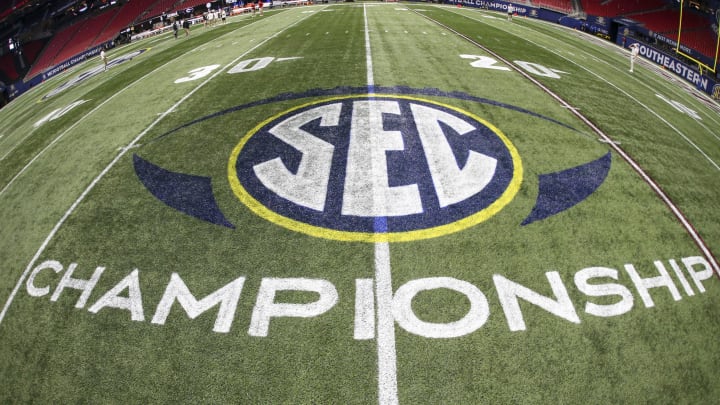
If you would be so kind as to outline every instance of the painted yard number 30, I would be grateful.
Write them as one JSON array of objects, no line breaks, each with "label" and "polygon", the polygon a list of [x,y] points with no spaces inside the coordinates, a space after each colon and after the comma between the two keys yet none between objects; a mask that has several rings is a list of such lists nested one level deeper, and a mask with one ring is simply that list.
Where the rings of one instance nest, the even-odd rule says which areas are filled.
[{"label": "painted yard number 30", "polygon": [[[558,73],[568,73],[555,69],[551,69],[539,64],[525,61],[515,61],[513,62],[529,73],[538,76],[560,79],[561,77]],[[497,64],[500,63],[496,59],[486,56],[464,54],[459,56],[464,59],[471,59],[474,61],[469,64],[473,67],[487,69],[506,71],[511,71],[509,67]]]},{"label": "painted yard number 30", "polygon": [[[274,61],[278,61],[279,62],[288,60],[299,59],[296,57],[285,58],[264,57],[240,61],[235,66],[228,70],[227,74],[234,74],[259,70],[264,68]],[[207,76],[221,66],[218,64],[195,68],[187,73],[189,75],[175,80],[176,84],[197,80]]]}]

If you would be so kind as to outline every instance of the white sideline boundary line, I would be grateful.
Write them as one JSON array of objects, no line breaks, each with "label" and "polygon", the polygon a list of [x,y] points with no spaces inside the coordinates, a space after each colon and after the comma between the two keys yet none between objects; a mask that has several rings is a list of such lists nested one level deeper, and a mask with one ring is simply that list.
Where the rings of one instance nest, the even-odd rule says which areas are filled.
[{"label": "white sideline boundary line", "polygon": [[[375,286],[375,292],[377,304],[377,346],[378,368],[378,404],[383,405],[394,405],[399,403],[397,383],[397,359],[394,320],[392,309],[393,293],[389,242],[376,242],[374,246]],[[373,92],[374,81],[372,57],[370,42],[370,33],[367,15],[367,8],[364,3],[363,7],[364,19],[364,30],[366,57],[367,83],[369,92]],[[379,196],[374,196],[374,200],[378,200]],[[384,205],[384,201],[379,202]]]},{"label": "white sideline boundary line", "polygon": [[[676,217],[708,260],[715,271],[716,275],[720,278],[720,266],[709,248],[690,222],[656,182],[619,146],[607,135],[582,114],[573,108],[567,108],[593,130],[596,134],[606,141],[610,147],[624,159],[640,176],[644,180],[666,205]],[[426,19],[427,18],[458,36],[470,42],[499,60],[506,64],[536,85],[552,97],[562,105],[570,107],[568,103],[529,74],[512,63],[476,41],[428,17],[423,15]],[[602,78],[590,70],[583,68],[595,76]],[[652,112],[648,107],[638,101],[638,103],[647,109]],[[503,31],[511,35],[518,36],[513,33],[503,30]],[[602,79],[607,83],[616,88],[613,84]],[[533,42],[528,40],[537,46],[541,46]],[[473,20],[480,22],[480,20],[474,19]],[[561,55],[557,55],[563,58],[565,58]]]},{"label": "white sideline boundary line", "polygon": [[273,39],[283,32],[304,20],[312,14],[301,18],[272,35],[266,38],[251,48],[246,51],[202,82],[198,86],[188,93],[156,119],[117,154],[117,155],[90,184],[80,195],[57,223],[46,238],[33,257],[18,281],[7,300],[0,314],[0,327],[9,308],[25,280],[39,258],[62,226],[72,214],[99,182],[135,144],[162,120],[184,102],[213,79],[235,64],[242,58],[270,40]]}]

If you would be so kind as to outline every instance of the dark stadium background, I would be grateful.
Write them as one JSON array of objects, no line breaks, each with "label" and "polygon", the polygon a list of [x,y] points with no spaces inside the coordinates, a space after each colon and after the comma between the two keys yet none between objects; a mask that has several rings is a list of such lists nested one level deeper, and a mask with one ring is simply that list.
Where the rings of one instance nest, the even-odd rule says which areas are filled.
[{"label": "dark stadium background", "polygon": [[[0,9],[0,108],[46,78],[42,74],[52,68],[69,66],[67,61],[76,62],[98,54],[102,48],[112,48],[130,40],[132,35],[167,28],[176,20],[201,19],[204,12],[223,9],[230,15],[249,11],[254,6],[251,1],[233,0],[1,0]],[[629,31],[630,36],[686,62],[685,55],[675,55],[675,46],[671,43],[681,29],[681,48],[693,56],[688,64],[698,66],[698,70],[714,80],[718,78],[716,68],[718,19],[720,0],[688,0],[681,2],[676,0],[525,0],[513,2],[517,7],[528,6],[557,13],[560,17],[557,22],[593,33],[624,46],[627,26],[638,27]],[[501,9],[509,3],[504,1],[444,0],[450,4]],[[267,1],[265,7],[283,7],[298,1]],[[680,17],[681,10],[683,14],[682,27]],[[318,0],[324,2],[342,0]]]}]

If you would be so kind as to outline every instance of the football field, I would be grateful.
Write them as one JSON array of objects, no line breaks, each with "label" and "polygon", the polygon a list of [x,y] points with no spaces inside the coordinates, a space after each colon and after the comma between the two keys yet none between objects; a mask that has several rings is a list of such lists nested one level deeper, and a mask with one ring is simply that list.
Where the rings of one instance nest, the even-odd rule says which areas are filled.
[{"label": "football field", "polygon": [[189,36],[164,34],[110,50],[107,71],[96,58],[51,78],[0,110],[0,403],[265,403],[312,404],[641,403],[713,403],[720,395],[713,381],[720,371],[720,269],[713,252],[720,252],[720,107],[665,71],[640,61],[631,74],[628,52],[601,39],[541,21],[479,10],[417,3],[349,3],[267,9],[263,16],[242,15],[215,27],[194,27]]}]

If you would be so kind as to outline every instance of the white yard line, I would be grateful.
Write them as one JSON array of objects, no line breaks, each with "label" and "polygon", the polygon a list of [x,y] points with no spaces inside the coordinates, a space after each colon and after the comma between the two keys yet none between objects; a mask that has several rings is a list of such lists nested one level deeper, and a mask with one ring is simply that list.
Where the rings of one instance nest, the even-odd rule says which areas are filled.
[{"label": "white yard line", "polygon": [[[52,147],[68,133],[90,116],[109,102],[137,83],[143,80],[145,76],[144,76],[118,92],[100,104],[81,118],[55,138],[55,139],[39,152],[0,190],[0,196],[2,196],[5,192],[20,176],[26,172],[28,168],[48,150]],[[166,63],[168,64],[159,67],[148,74],[148,76],[154,73],[155,71],[164,67],[171,62]]]},{"label": "white yard line", "polygon": [[[719,136],[715,133],[707,126],[702,122],[701,121],[696,119],[697,124],[701,126],[702,127],[717,140],[720,141],[720,136]],[[714,118],[710,118],[710,119],[714,121]],[[716,124],[717,126],[717,121]]]},{"label": "white yard line", "polygon": [[370,41],[368,21],[367,18],[367,10],[364,4],[364,31],[365,45],[366,51],[365,53],[366,57],[367,85],[370,90],[374,85],[374,79],[372,58]]},{"label": "white yard line", "polygon": [[390,250],[388,242],[377,242],[374,250],[375,258],[375,283],[377,302],[377,340],[378,362],[378,401],[380,405],[393,404],[398,404],[397,371],[397,358],[395,340],[394,318],[392,310],[392,301],[393,297],[390,261]]},{"label": "white yard line", "polygon": [[[6,153],[1,157],[0,156],[0,161],[2,161],[25,142],[30,136],[32,136],[36,129],[39,129],[39,127],[34,127],[27,131],[29,132],[8,149]],[[66,133],[68,131],[73,128],[92,113],[96,110],[95,109],[84,116],[70,128],[62,133],[59,137],[63,137]],[[76,66],[72,68],[79,71],[85,68],[87,63],[89,63],[90,59]],[[126,87],[119,91],[118,94],[124,92],[128,87],[132,87],[136,82],[141,80],[144,78],[140,78]],[[105,76],[107,81],[117,76],[117,73],[111,75]],[[22,95],[24,97],[28,96],[27,93]],[[124,52],[123,55],[130,53],[131,52]],[[114,98],[116,94],[111,97],[111,99]],[[39,153],[40,154],[44,152],[44,150]],[[2,195],[2,191],[0,191],[0,195]],[[110,101],[109,99],[105,102]],[[36,87],[41,87],[40,85]],[[150,73],[149,74],[153,73],[154,71]],[[55,76],[57,77],[61,75]]]},{"label": "white yard line", "polygon": [[213,79],[238,62],[239,60],[265,43],[276,37],[283,32],[304,20],[308,17],[305,16],[263,40],[256,45],[239,56],[212,75],[183,97],[171,107],[163,113],[143,131],[138,135],[126,146],[122,148],[118,154],[108,165],[90,184],[80,195],[57,223],[37,251],[16,284],[0,313],[0,325],[25,280],[39,258],[44,252],[53,238],[58,232],[62,226],[99,182],[120,160],[124,155],[138,143],[140,139],[144,136],[161,121],[189,98]]},{"label": "white yard line", "polygon": [[[374,262],[375,268],[375,284],[377,307],[377,342],[378,364],[378,401],[380,405],[393,404],[398,404],[397,371],[397,358],[395,340],[394,316],[392,310],[393,293],[389,242],[376,242],[374,252],[375,258]],[[369,92],[374,92],[374,81],[371,48],[366,6],[364,4],[364,29],[366,53],[367,85]],[[382,197],[374,196],[374,201]],[[384,205],[382,201],[378,203]]]},{"label": "white yard line", "polygon": [[[33,134],[36,128],[32,128],[25,136],[21,138],[19,142],[11,147],[7,151],[4,155],[0,157],[0,161],[2,161],[9,155],[18,147],[30,136]],[[1,140],[2,136],[0,136]]]}]

